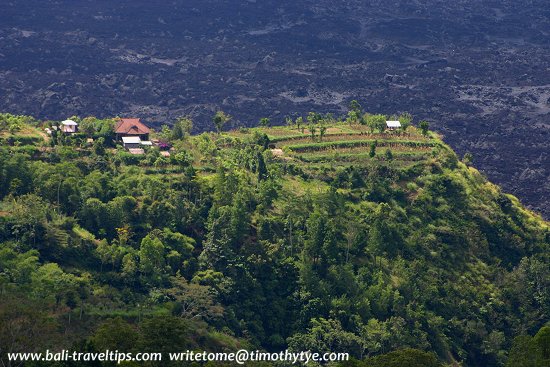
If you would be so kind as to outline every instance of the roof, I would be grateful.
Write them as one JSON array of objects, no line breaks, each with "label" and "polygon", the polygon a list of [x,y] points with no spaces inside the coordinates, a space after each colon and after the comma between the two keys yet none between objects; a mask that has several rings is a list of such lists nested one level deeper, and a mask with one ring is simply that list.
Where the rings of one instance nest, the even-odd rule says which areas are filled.
[{"label": "roof", "polygon": [[154,144],[150,141],[141,141],[141,145],[150,146],[151,146]]},{"label": "roof", "polygon": [[130,148],[132,149],[128,149],[129,153],[135,155],[139,155],[144,154],[144,150],[141,148]]},{"label": "roof", "polygon": [[392,128],[397,128],[401,127],[401,125],[400,121],[386,121],[386,123],[387,127]]},{"label": "roof", "polygon": [[141,135],[150,133],[150,129],[146,125],[141,122],[139,118],[121,118],[117,123],[115,127],[115,133],[119,134],[136,135]]},{"label": "roof", "polygon": [[141,142],[141,140],[139,136],[130,136],[126,137],[122,137],[122,140],[124,144],[140,144]]},{"label": "roof", "polygon": [[71,120],[66,120],[62,122],[62,125],[69,126],[76,126],[78,125],[75,121]]}]

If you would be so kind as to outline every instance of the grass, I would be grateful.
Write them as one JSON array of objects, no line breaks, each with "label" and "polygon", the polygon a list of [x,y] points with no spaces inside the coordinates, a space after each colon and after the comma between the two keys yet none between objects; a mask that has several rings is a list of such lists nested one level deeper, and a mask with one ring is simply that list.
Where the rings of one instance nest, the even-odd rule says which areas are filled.
[{"label": "grass", "polygon": [[[286,126],[270,128],[256,128],[247,130],[248,135],[255,131],[267,134],[275,148],[283,150],[283,156],[277,158],[296,163],[305,173],[316,174],[335,167],[343,167],[351,165],[358,166],[376,162],[385,162],[401,168],[429,158],[435,148],[442,143],[434,136],[423,136],[418,129],[412,127],[408,129],[406,133],[390,132],[372,133],[368,127],[361,125],[349,125],[341,123],[327,125],[326,132],[321,142],[318,133],[313,141],[305,125],[304,130]],[[370,157],[371,145],[376,142],[376,157]],[[392,154],[391,160],[385,157],[385,152],[389,149]],[[228,133],[235,137],[239,135],[232,132]]]},{"label": "grass", "polygon": [[341,141],[319,142],[317,143],[289,145],[287,148],[294,152],[303,152],[334,149],[357,147],[366,147],[370,149],[370,145],[376,142],[376,147],[407,147],[422,148],[435,146],[435,142],[425,141],[418,141],[399,139],[378,140],[349,140]]},{"label": "grass", "polygon": [[87,240],[93,242],[97,242],[94,235],[85,229],[77,225],[78,226],[73,227],[73,233],[74,233],[79,237],[85,240]]}]

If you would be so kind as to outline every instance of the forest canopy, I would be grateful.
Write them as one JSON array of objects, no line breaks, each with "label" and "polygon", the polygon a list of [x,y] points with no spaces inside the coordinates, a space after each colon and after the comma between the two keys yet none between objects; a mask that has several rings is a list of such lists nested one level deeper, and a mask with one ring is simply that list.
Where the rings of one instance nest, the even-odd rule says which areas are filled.
[{"label": "forest canopy", "polygon": [[152,136],[163,143],[146,149],[142,155],[131,155],[112,134],[112,119],[79,118],[83,130],[71,136],[42,133],[46,125],[30,118],[16,118],[37,139],[9,140],[19,133],[11,117],[0,116],[4,143],[0,150],[0,352],[41,350],[50,346],[88,350],[167,351],[194,348],[223,351],[245,346],[275,351],[287,349],[349,352],[355,360],[344,366],[396,366],[414,360],[428,367],[459,361],[466,366],[503,366],[527,358],[525,350],[538,350],[533,363],[546,359],[550,305],[549,226],[538,216],[522,207],[516,198],[501,191],[474,168],[466,164],[424,123],[415,123],[410,115],[396,116],[407,122],[401,129],[389,131],[379,123],[387,117],[365,114],[358,105],[344,120],[315,113],[288,121],[285,127],[270,127],[267,119],[257,128],[222,131],[230,117],[219,110],[213,120],[219,122],[217,132],[191,136],[192,121],[184,117],[176,122],[174,131],[163,129]]}]

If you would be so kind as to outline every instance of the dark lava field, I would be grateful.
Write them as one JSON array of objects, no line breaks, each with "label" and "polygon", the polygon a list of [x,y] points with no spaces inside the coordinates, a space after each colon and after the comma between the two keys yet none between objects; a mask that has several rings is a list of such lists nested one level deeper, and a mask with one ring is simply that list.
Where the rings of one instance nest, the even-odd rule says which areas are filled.
[{"label": "dark lava field", "polygon": [[454,1],[428,0],[393,1],[329,0],[229,0],[146,1],[142,0],[8,0],[2,4],[0,15],[0,111],[34,115],[43,119],[62,119],[72,115],[137,116],[154,126],[169,123],[177,116],[188,114],[194,117],[197,131],[212,129],[211,116],[219,108],[233,116],[232,125],[255,125],[260,117],[269,116],[275,123],[292,113],[306,113],[311,110],[344,114],[351,99],[358,99],[367,111],[374,113],[411,112],[417,120],[427,119],[461,155],[468,150],[474,154],[474,164],[490,178],[518,197],[531,208],[550,218],[550,7],[547,0],[458,0]]}]

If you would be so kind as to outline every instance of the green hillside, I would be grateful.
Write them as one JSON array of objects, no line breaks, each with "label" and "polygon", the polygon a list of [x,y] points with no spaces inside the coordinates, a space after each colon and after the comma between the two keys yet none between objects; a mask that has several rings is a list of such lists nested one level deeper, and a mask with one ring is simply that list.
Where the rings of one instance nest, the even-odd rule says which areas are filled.
[{"label": "green hillside", "polygon": [[[521,360],[521,341],[538,332],[550,321],[550,229],[541,217],[523,208],[516,198],[501,191],[472,166],[469,158],[463,161],[426,125],[390,131],[373,124],[314,115],[308,123],[289,121],[289,126],[248,128],[189,136],[190,125],[181,121],[171,130],[165,128],[151,136],[158,143],[140,155],[131,154],[113,139],[112,120],[78,119],[87,129],[75,135],[56,134],[19,142],[9,138],[20,130],[3,128],[0,154],[0,352],[71,348],[76,350],[179,351],[183,349],[232,350],[244,347],[278,351],[287,349],[349,352],[355,360],[350,366],[395,366],[415,360],[421,365],[505,366],[511,348]],[[45,124],[25,119],[27,128],[43,135]],[[535,347],[527,355],[547,357]]]}]

